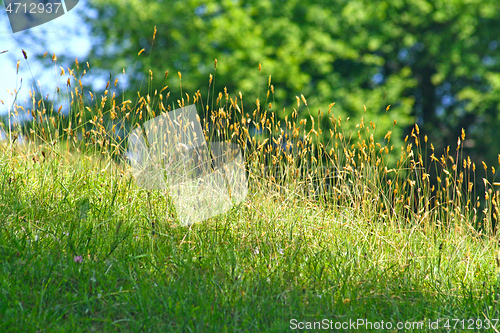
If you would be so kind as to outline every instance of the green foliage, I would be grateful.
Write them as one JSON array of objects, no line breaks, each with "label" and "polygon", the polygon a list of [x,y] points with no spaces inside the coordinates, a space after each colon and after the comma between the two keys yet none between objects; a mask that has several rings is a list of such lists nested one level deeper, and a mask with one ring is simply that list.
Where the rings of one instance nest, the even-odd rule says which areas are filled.
[{"label": "green foliage", "polygon": [[[496,160],[491,148],[500,140],[498,114],[500,98],[497,74],[499,68],[500,2],[492,0],[454,1],[367,1],[273,1],[269,0],[239,1],[114,1],[92,0],[89,5],[97,11],[87,17],[93,33],[100,41],[91,54],[93,66],[120,71],[124,68],[130,69],[139,58],[131,83],[137,89],[151,68],[155,75],[155,85],[160,86],[166,70],[173,74],[182,71],[184,92],[194,93],[197,89],[207,89],[208,74],[213,73],[213,60],[218,59],[215,92],[226,87],[235,94],[240,91],[250,100],[262,97],[266,90],[267,78],[272,74],[275,95],[269,98],[277,108],[294,105],[294,96],[302,94],[307,98],[310,112],[315,114],[320,107],[323,111],[331,102],[336,102],[334,113],[345,117],[362,117],[364,103],[371,118],[383,115],[387,104],[393,105],[379,134],[384,135],[393,119],[408,127],[416,120],[438,149],[456,141],[463,127],[468,135],[466,148],[473,156],[485,158],[488,163]],[[170,80],[173,96],[179,96],[178,81]],[[137,52],[143,47],[146,51],[137,59]],[[156,40],[152,41],[154,25],[157,29]],[[262,64],[262,72],[257,71],[258,63]],[[401,133],[393,133],[396,141]],[[387,90],[386,100],[382,98]]]},{"label": "green foliage", "polygon": [[[266,98],[267,102],[276,102],[275,107],[295,105],[295,95],[303,94],[307,98],[310,112],[315,114],[320,107],[324,111],[331,102],[338,103],[333,113],[345,117],[363,116],[363,103],[367,106],[369,115],[384,115],[387,104],[394,105],[385,120],[388,125],[396,118],[400,124],[408,125],[414,121],[409,117],[413,103],[413,98],[400,98],[407,90],[416,85],[408,68],[402,68],[393,74],[384,84],[378,85],[372,81],[384,59],[372,52],[359,48],[359,41],[350,39],[347,26],[351,25],[350,21],[332,14],[331,9],[320,4],[306,5],[296,2],[281,3],[268,1],[249,2],[245,3],[184,1],[178,2],[103,2],[95,1],[90,4],[98,10],[98,18],[90,20],[95,35],[104,41],[94,50],[91,56],[93,67],[112,68],[117,72],[132,66],[141,47],[147,51],[139,57],[137,66],[143,75],[134,75],[131,82],[136,87],[140,87],[140,81],[149,76],[147,70],[152,69],[156,78],[154,86],[160,87],[165,71],[169,70],[171,79],[169,84],[174,96],[179,96],[176,71],[182,72],[182,91],[192,93],[207,86],[209,73],[213,73],[213,59],[218,58],[215,82],[215,91],[222,91],[224,87],[235,94],[241,91],[246,100],[260,98],[264,103],[263,96],[267,89],[268,78],[272,73],[274,96]],[[154,25],[157,29],[156,39],[152,41]],[[389,128],[385,125],[380,134],[384,135]],[[257,71],[260,63],[263,71]],[[387,90],[387,99],[382,100]],[[146,87],[143,83],[143,94]]]}]

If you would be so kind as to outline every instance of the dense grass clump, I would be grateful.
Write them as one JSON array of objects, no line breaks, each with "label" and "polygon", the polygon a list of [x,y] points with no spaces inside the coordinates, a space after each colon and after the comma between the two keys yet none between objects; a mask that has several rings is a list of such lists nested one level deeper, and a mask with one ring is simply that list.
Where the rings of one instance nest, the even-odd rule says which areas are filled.
[{"label": "dense grass clump", "polygon": [[[281,332],[296,328],[292,323],[330,320],[334,323],[362,319],[373,322],[425,322],[439,320],[444,330],[447,319],[479,319],[484,323],[499,317],[497,269],[499,193],[485,163],[483,184],[474,184],[480,170],[462,153],[463,133],[456,146],[439,155],[416,126],[400,148],[391,144],[391,133],[378,133],[376,120],[360,119],[352,127],[349,120],[336,116],[333,102],[327,111],[309,112],[309,118],[299,119],[297,109],[308,106],[305,96],[297,97],[297,106],[282,120],[270,100],[244,107],[242,94],[232,95],[225,91],[204,100],[200,91],[171,102],[166,86],[138,98],[136,102],[116,100],[111,81],[100,96],[85,90],[75,69],[65,87],[49,102],[33,91],[29,106],[15,106],[3,124],[10,139],[1,146],[0,175],[0,331],[138,331]],[[136,184],[126,159],[127,135],[134,128],[161,113],[192,103],[197,105],[207,141],[238,142],[244,154],[250,189],[246,200],[226,213],[189,227],[180,226],[167,191],[140,189]],[[15,114],[31,114],[31,121],[14,124]],[[269,79],[268,99],[274,90]],[[15,142],[24,135],[24,144]]]}]

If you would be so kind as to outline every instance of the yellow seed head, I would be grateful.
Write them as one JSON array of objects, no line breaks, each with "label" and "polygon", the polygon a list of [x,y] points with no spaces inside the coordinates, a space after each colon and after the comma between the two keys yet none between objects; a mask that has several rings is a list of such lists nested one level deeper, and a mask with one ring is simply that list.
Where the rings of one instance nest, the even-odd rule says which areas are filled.
[{"label": "yellow seed head", "polygon": [[307,106],[307,102],[304,96],[301,94],[301,98],[305,105]]}]

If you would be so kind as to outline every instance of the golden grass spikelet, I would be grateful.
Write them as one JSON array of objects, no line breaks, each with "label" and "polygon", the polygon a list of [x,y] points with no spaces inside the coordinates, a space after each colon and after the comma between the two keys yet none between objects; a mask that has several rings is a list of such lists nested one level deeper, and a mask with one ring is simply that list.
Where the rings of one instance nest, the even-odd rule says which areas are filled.
[{"label": "golden grass spikelet", "polygon": [[301,94],[301,98],[305,105],[307,106],[307,102],[303,94]]}]

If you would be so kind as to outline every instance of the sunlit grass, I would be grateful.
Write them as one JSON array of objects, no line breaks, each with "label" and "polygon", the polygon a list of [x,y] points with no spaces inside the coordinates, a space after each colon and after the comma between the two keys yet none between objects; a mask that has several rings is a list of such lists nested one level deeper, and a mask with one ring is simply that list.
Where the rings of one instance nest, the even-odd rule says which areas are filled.
[{"label": "sunlit grass", "polygon": [[[274,88],[269,77],[266,99],[244,104],[241,94],[226,91],[204,97],[200,91],[174,99],[165,87],[150,87],[150,93],[134,101],[118,100],[117,81],[108,83],[104,92],[87,92],[80,81],[85,66],[77,63],[65,85],[58,88],[60,96],[48,101],[32,91],[30,105],[14,105],[11,116],[28,113],[33,120],[4,127],[11,138],[3,142],[0,163],[0,326],[2,331],[108,331],[112,330],[157,331],[288,331],[291,320],[308,321],[327,319],[337,321],[362,318],[378,321],[420,321],[441,318],[498,318],[497,249],[496,222],[498,218],[499,194],[493,183],[494,167],[476,166],[461,152],[465,133],[443,154],[439,154],[415,126],[401,148],[391,144],[391,133],[378,133],[376,119],[343,119],[335,114],[335,105],[301,120],[298,109],[308,107],[305,96],[296,97],[297,105],[280,120],[272,100]],[[207,141],[238,142],[244,154],[249,181],[249,195],[245,201],[224,214],[190,227],[180,227],[167,191],[141,189],[136,185],[126,159],[127,135],[135,127],[165,111],[196,103]],[[479,193],[472,179],[484,172],[484,193]],[[23,144],[16,142],[21,135],[27,137]]]}]

